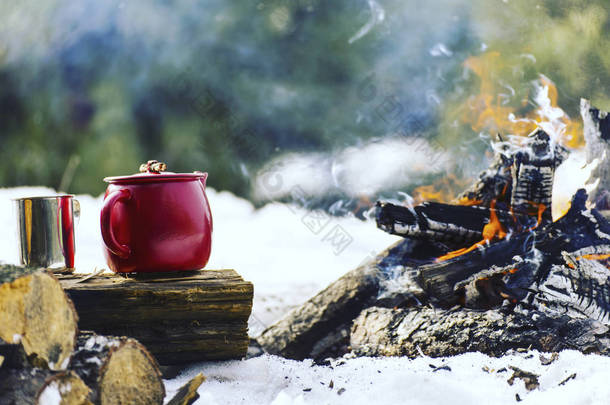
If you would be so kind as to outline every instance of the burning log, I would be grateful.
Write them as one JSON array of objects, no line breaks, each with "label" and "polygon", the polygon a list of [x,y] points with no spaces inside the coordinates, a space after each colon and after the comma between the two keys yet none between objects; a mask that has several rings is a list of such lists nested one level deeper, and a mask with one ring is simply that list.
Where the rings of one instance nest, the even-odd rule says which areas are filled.
[{"label": "burning log", "polygon": [[354,322],[351,332],[350,344],[356,354],[363,356],[402,356],[417,357],[422,353],[432,357],[451,356],[468,352],[477,351],[493,356],[501,356],[511,350],[524,349],[534,349],[543,352],[555,352],[566,349],[573,349],[588,353],[596,353],[610,355],[610,328],[592,319],[575,319],[565,315],[553,317],[539,311],[520,308],[510,312],[500,310],[476,311],[466,309],[442,310],[425,307],[396,309],[372,307],[363,311]]},{"label": "burning log", "polygon": [[165,390],[157,364],[153,358],[143,346],[133,339],[120,337],[101,336],[89,332],[79,335],[77,347],[70,362],[69,368],[75,372],[92,390],[91,398],[93,403],[108,404],[162,404],[165,394]]},{"label": "burning log", "polygon": [[593,181],[599,180],[599,184],[591,194],[590,198],[596,205],[597,209],[604,210],[610,210],[610,164],[608,160],[610,157],[610,117],[607,112],[599,110],[591,105],[589,100],[581,99],[580,104],[580,111],[584,125],[583,131],[586,142],[586,147],[587,163],[591,163],[596,159],[601,159],[596,168],[592,171],[590,180]]},{"label": "burning log", "polygon": [[[494,158],[490,165],[487,169],[480,173],[479,178],[474,184],[457,197],[457,203],[465,203],[474,204],[487,207],[491,206],[492,200],[498,203],[507,205],[512,194],[512,176],[511,169],[513,162],[507,143],[501,143],[495,153]],[[502,140],[500,134],[497,136]]]},{"label": "burning log", "polygon": [[52,274],[39,270],[7,265],[2,265],[0,269],[0,340],[5,341],[0,347],[4,346],[4,350],[13,350],[13,353],[20,352],[20,348],[9,348],[5,346],[12,344],[21,344],[29,362],[39,367],[54,370],[62,370],[66,368],[71,354],[74,348],[77,332],[77,315],[71,302],[67,297],[58,281]]},{"label": "burning log", "polygon": [[[602,321],[608,308],[610,285],[600,275],[600,271],[589,271],[581,281],[579,268],[569,273],[558,273],[572,268],[561,253],[570,251],[580,266],[591,266],[587,259],[610,256],[610,225],[598,211],[585,209],[586,193],[581,189],[573,199],[571,209],[558,221],[480,246],[469,252],[446,260],[424,265],[412,256],[433,257],[432,249],[422,253],[419,247],[422,242],[406,238],[365,265],[347,274],[265,331],[258,340],[265,351],[296,359],[311,358],[318,359],[343,353],[335,347],[351,348],[359,355],[417,355],[418,345],[430,356],[444,356],[476,350],[493,355],[500,355],[511,349],[533,347],[545,352],[567,348],[610,354],[606,338],[609,329],[595,318],[576,319],[563,313],[580,313],[581,317],[593,316]],[[401,283],[402,293],[414,299],[383,302],[388,289],[384,279],[392,269],[400,269],[395,282]],[[513,303],[502,310],[474,311],[458,307],[453,310],[423,307],[430,299],[446,308],[458,303],[477,308],[499,306],[507,299]],[[561,308],[548,306],[544,301],[552,298],[549,291],[557,292],[558,277],[563,281],[565,296]],[[398,309],[382,308],[384,304],[402,307]],[[420,291],[413,280],[419,281]]]},{"label": "burning log", "polygon": [[5,405],[61,404],[66,405],[91,405],[89,398],[90,390],[81,379],[73,372],[59,371],[61,372],[43,369],[13,369],[5,368],[0,370],[0,404]]},{"label": "burning log", "polygon": [[377,227],[391,234],[420,239],[427,239],[448,244],[450,248],[461,247],[485,239],[485,228],[494,214],[504,229],[520,231],[529,228],[542,221],[551,223],[551,214],[552,188],[555,169],[565,159],[567,150],[559,145],[551,145],[550,136],[539,128],[530,135],[525,146],[511,153],[506,145],[501,145],[490,167],[480,175],[479,180],[467,191],[463,193],[458,201],[461,205],[455,205],[427,202],[412,208],[402,207],[387,203],[378,202],[376,215]]},{"label": "burning log", "polygon": [[567,214],[554,223],[512,236],[448,260],[422,266],[418,270],[418,281],[424,290],[446,307],[460,303],[465,304],[464,291],[459,288],[465,286],[464,281],[489,280],[498,282],[497,286],[501,287],[495,297],[486,287],[494,287],[487,285],[478,287],[478,292],[486,294],[491,305],[498,305],[504,298],[523,299],[533,283],[541,283],[546,280],[552,266],[562,264],[562,252],[599,252],[595,249],[610,248],[610,225],[601,214],[594,210],[586,210],[585,204],[587,196],[584,190],[579,190],[572,201],[572,205]]},{"label": "burning log", "polygon": [[376,221],[379,228],[391,234],[418,239],[435,241],[444,243],[450,248],[462,247],[484,239],[483,230],[489,222],[493,211],[501,223],[509,226],[517,221],[525,225],[535,226],[535,218],[523,215],[516,215],[506,210],[498,209],[475,205],[469,206],[448,204],[432,202],[426,202],[412,208],[405,207],[383,202],[377,202]]},{"label": "burning log", "polygon": [[541,129],[537,129],[529,135],[527,147],[521,149],[514,154],[511,170],[512,186],[511,200],[510,205],[513,211],[527,215],[539,216],[549,222],[552,220],[551,214],[552,192],[555,169],[567,158],[567,150],[560,145],[552,145],[548,134]]}]

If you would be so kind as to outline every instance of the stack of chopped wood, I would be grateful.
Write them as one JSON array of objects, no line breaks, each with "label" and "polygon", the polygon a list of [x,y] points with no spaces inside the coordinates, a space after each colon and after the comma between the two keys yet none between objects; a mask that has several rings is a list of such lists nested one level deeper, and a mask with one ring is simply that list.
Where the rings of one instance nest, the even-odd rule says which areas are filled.
[{"label": "stack of chopped wood", "polygon": [[96,335],[90,332],[78,333],[76,310],[55,276],[43,270],[4,265],[0,267],[0,404],[45,404],[49,403],[78,404],[162,404],[165,396],[165,391],[157,363],[145,348],[132,338]]}]

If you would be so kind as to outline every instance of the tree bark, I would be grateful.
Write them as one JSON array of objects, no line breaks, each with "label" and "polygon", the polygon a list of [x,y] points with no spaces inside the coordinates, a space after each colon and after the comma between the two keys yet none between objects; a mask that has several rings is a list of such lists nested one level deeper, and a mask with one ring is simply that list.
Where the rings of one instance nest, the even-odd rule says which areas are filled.
[{"label": "tree bark", "polygon": [[574,349],[586,353],[610,354],[610,331],[608,327],[592,319],[575,319],[565,315],[552,317],[534,310],[506,313],[496,309],[485,311],[476,311],[460,308],[452,310],[433,309],[426,307],[396,309],[372,307],[363,311],[354,322],[351,332],[350,344],[356,354],[364,356],[403,356],[416,357],[422,354],[432,357],[451,356],[468,352],[478,351],[491,356],[502,356],[510,350],[525,349],[534,349],[545,352],[554,352],[566,349]]},{"label": "tree bark", "polygon": [[91,398],[94,403],[103,405],[108,404],[162,404],[165,395],[165,391],[158,365],[146,349],[134,339],[121,337],[102,336],[89,332],[79,335],[76,349],[70,362],[69,369],[75,372],[92,390]]},{"label": "tree bark", "polygon": [[175,395],[166,405],[190,405],[194,403],[199,397],[197,390],[201,384],[206,380],[203,374],[199,373],[185,385],[181,387]]},{"label": "tree bark", "polygon": [[80,282],[77,275],[60,276],[60,281],[73,301],[80,317],[80,328],[101,334],[133,337],[147,347],[160,364],[166,365],[187,363],[195,361],[237,359],[245,356],[249,342],[247,322],[252,308],[253,286],[232,270],[203,270],[203,271],[142,275],[135,278],[127,278],[114,275],[102,275]]},{"label": "tree bark", "polygon": [[379,299],[378,294],[386,276],[385,271],[397,264],[408,262],[406,258],[418,250],[419,242],[406,239],[399,242],[355,269],[347,273],[316,295],[265,330],[257,340],[265,352],[295,359],[313,358],[319,359],[338,354],[347,349],[349,337],[349,329],[353,320],[363,308],[371,305]]},{"label": "tree bark", "polygon": [[61,370],[66,368],[72,351],[74,347],[77,333],[77,316],[71,301],[67,297],[58,281],[52,274],[39,270],[7,265],[1,265],[0,270],[0,339],[9,344],[21,343],[30,362],[37,367]]},{"label": "tree bark", "polygon": [[81,379],[75,373],[63,371],[58,372],[44,369],[18,369],[2,368],[0,372],[0,405],[32,405],[36,404],[45,405],[54,403],[64,405],[91,405],[89,398],[90,390]]}]

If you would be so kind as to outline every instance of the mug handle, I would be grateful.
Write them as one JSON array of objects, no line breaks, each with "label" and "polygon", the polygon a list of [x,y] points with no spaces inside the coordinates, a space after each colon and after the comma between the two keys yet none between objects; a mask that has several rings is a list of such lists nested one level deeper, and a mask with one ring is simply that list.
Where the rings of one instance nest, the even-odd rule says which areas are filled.
[{"label": "mug handle", "polygon": [[126,259],[131,255],[131,250],[129,246],[118,242],[111,227],[111,212],[116,203],[120,201],[128,201],[131,197],[131,192],[127,189],[120,189],[109,194],[105,200],[101,211],[100,222],[103,241],[107,249],[121,258]]}]

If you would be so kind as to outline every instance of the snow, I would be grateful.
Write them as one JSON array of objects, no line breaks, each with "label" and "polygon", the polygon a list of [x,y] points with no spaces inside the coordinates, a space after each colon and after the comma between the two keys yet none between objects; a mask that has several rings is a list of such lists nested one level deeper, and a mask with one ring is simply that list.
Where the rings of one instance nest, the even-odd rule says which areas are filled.
[{"label": "snow", "polygon": [[61,393],[60,392],[60,388],[57,382],[53,381],[48,385],[44,388],[39,397],[38,402],[45,405],[60,405],[62,401]]},{"label": "snow", "polygon": [[[418,404],[467,403],[514,404],[518,393],[524,404],[606,404],[610,395],[610,358],[569,351],[562,352],[557,360],[548,366],[541,365],[538,352],[532,351],[493,358],[477,353],[439,359],[423,357],[412,360],[405,358],[344,358],[333,361],[330,366],[315,365],[310,361],[294,361],[267,355],[241,361],[197,363],[187,368],[176,378],[165,381],[169,399],[183,383],[202,371],[207,378],[198,391],[201,397],[196,404],[317,404],[414,403]],[[213,252],[208,268],[235,268],[244,278],[254,282],[255,292],[253,316],[250,322],[251,334],[255,335],[292,307],[299,304],[332,281],[386,247],[398,239],[376,229],[373,223],[350,218],[315,216],[296,207],[274,203],[257,210],[248,202],[229,193],[209,189],[208,194],[214,218]],[[81,204],[82,215],[77,230],[77,272],[86,273],[105,267],[99,230],[99,212],[102,202],[101,197],[77,196]],[[0,262],[18,263],[15,219],[10,198],[53,194],[53,190],[39,187],[29,188],[0,189],[0,225],[5,229],[3,242],[0,246]],[[539,375],[540,387],[528,392],[520,379],[511,386],[507,382],[513,372],[510,365]],[[337,247],[327,235],[339,228],[352,242]],[[559,384],[575,372],[575,378]],[[440,368],[447,365],[452,371]]]},{"label": "snow", "polygon": [[[412,360],[404,358],[368,358],[340,359],[330,366],[317,366],[308,361],[294,361],[266,355],[244,361],[196,364],[177,378],[165,382],[169,398],[179,387],[199,372],[203,372],[208,379],[199,389],[200,398],[197,403],[206,404],[350,404],[396,404],[400,403],[429,404],[461,403],[466,404],[515,404],[517,394],[525,404],[606,404],[610,395],[610,386],[606,383],[609,375],[610,358],[570,351],[561,352],[557,361],[543,367],[536,351],[526,353],[517,353],[498,358],[491,358],[478,352],[440,359],[422,357]],[[540,388],[528,392],[522,380],[517,379],[512,386],[506,381],[514,374],[510,366],[540,375]],[[560,385],[566,378],[575,373],[576,377]]]}]

